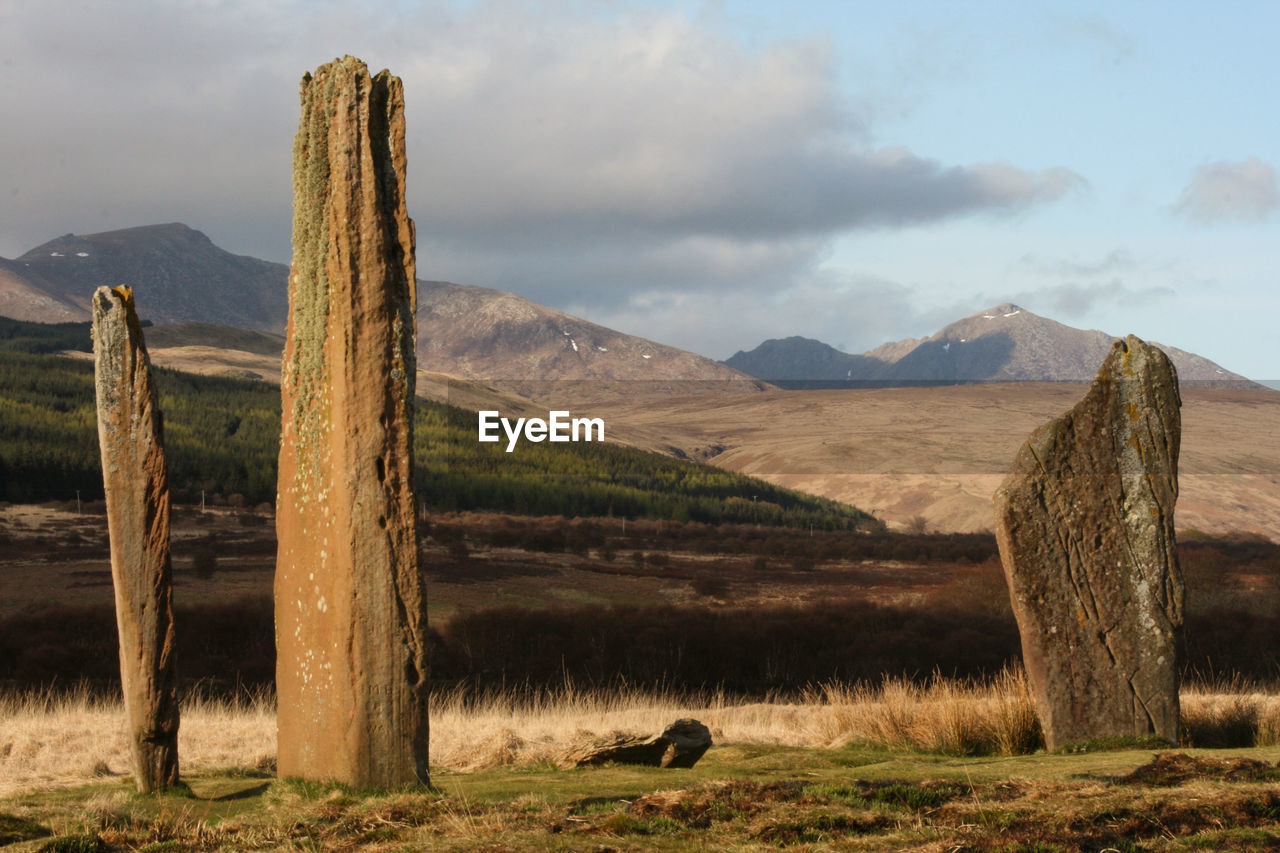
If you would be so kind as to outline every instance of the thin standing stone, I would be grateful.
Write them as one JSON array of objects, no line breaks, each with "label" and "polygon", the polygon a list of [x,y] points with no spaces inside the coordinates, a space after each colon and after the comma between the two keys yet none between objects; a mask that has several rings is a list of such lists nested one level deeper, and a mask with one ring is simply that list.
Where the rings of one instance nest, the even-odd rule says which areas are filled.
[{"label": "thin standing stone", "polygon": [[103,472],[118,633],[122,686],[136,782],[140,790],[150,793],[179,783],[177,740],[180,712],[176,689],[170,546],[170,504],[161,415],[141,329],[129,287],[98,288],[91,302],[98,430]]}]

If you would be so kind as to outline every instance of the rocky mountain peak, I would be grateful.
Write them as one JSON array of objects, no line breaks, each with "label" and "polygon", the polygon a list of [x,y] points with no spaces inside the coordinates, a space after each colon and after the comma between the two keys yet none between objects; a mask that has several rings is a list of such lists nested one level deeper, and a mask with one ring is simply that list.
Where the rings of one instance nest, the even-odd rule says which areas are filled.
[{"label": "rocky mountain peak", "polygon": [[[767,341],[749,353],[740,352],[725,363],[764,379],[780,381],[858,381],[887,384],[1011,381],[1089,381],[1117,338],[1103,331],[1078,329],[1034,313],[1008,301],[955,321],[928,337],[887,343],[860,355],[846,354],[819,342],[797,337]],[[1183,381],[1246,382],[1245,378],[1195,354],[1158,344],[1171,357]]]},{"label": "rocky mountain peak", "polygon": [[6,268],[40,289],[45,295],[73,311],[86,310],[91,296],[98,285],[128,284],[147,294],[147,319],[160,323],[216,321],[245,329],[282,331],[287,309],[286,266],[234,254],[217,247],[205,234],[182,223],[173,222],[84,235],[67,234],[37,246],[8,264]]}]

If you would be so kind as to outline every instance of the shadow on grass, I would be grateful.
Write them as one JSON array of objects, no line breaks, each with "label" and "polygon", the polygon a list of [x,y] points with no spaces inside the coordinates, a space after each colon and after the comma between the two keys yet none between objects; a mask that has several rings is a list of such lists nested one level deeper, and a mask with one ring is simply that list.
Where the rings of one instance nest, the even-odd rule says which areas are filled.
[{"label": "shadow on grass", "polygon": [[205,798],[212,802],[225,802],[255,798],[261,796],[270,788],[272,783],[268,782],[265,782],[237,791],[217,796]]}]

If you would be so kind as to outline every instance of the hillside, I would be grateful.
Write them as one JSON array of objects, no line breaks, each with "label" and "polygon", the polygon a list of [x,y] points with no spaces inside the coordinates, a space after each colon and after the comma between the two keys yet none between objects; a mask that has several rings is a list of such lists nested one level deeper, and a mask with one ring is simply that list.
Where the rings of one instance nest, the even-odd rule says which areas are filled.
[{"label": "hillside", "polygon": [[845,353],[818,340],[796,336],[786,338],[767,340],[749,352],[741,351],[723,362],[727,365],[764,380],[845,381],[874,374],[887,365],[879,359]]},{"label": "hillside", "polygon": [[69,302],[55,295],[55,287],[36,272],[20,262],[0,258],[0,316],[19,320],[49,323],[58,323],[88,319],[89,313],[86,306]]},{"label": "hillside", "polygon": [[[930,337],[886,343],[861,355],[847,354],[814,340],[796,337],[766,341],[751,352],[738,352],[724,363],[766,380],[821,381],[841,380],[876,385],[943,384],[957,382],[1045,381],[1089,382],[1116,337],[1098,330],[1082,330],[1042,317],[1008,302],[951,323]],[[1172,359],[1182,382],[1248,383],[1248,379],[1198,355],[1157,343]]]},{"label": "hillside", "polygon": [[[842,528],[867,518],[853,507],[806,495],[722,469],[609,443],[522,444],[514,451],[476,441],[476,412],[420,399],[415,427],[416,487],[424,506],[440,510],[489,510],[539,515],[646,517],[713,522],[729,521]],[[102,485],[96,438],[91,364],[84,360],[0,350],[0,406],[7,414],[0,422],[0,499],[14,502],[101,497]],[[255,503],[274,501],[280,418],[279,388],[261,382],[205,377],[159,370],[157,379],[164,416],[170,482],[178,501],[200,500],[200,494]]]},{"label": "hillside", "polygon": [[[86,319],[90,297],[97,286],[129,283],[139,294],[143,317],[156,323],[205,322],[212,321],[248,329],[282,330],[287,316],[286,266],[229,253],[214,245],[204,234],[177,222],[87,235],[68,234],[42,244],[7,264],[7,269],[20,274],[30,288],[37,288],[47,298],[77,314],[73,317],[51,317],[46,319]],[[26,319],[46,320],[43,316],[30,316]]]},{"label": "hillside", "polygon": [[[147,338],[152,349],[171,351],[166,355],[180,367],[227,375],[268,377],[279,372],[261,357],[279,356],[274,339],[250,339],[227,328],[279,334],[286,328],[288,266],[225,252],[202,233],[178,222],[88,235],[65,235],[38,246],[15,260],[0,259],[0,316],[46,324],[88,319],[89,298],[96,286],[126,283],[134,286],[141,316],[157,325]],[[765,387],[754,378],[696,354],[609,329],[505,292],[444,282],[419,280],[418,332],[420,368],[466,379],[526,383],[573,381],[730,381],[749,391]],[[174,324],[184,328],[161,332]]]},{"label": "hillside", "polygon": [[419,366],[424,369],[484,380],[512,380],[533,384],[569,380],[653,381],[692,380],[726,381],[739,384],[743,390],[761,389],[765,386],[737,370],[687,351],[616,331],[501,291],[439,282],[419,281],[418,338]]},{"label": "hillside", "polygon": [[[686,449],[717,448],[712,464],[814,494],[857,505],[898,529],[917,523],[932,531],[976,531],[993,528],[991,495],[1007,471],[1017,449],[1034,428],[1069,409],[1088,389],[1082,384],[1013,382],[896,388],[849,388],[670,397],[661,399],[596,401],[592,410],[611,423],[627,424],[670,446]],[[1219,388],[1193,384],[1182,387],[1182,431],[1177,527],[1215,533],[1249,531],[1280,540],[1280,393],[1262,388]]]}]

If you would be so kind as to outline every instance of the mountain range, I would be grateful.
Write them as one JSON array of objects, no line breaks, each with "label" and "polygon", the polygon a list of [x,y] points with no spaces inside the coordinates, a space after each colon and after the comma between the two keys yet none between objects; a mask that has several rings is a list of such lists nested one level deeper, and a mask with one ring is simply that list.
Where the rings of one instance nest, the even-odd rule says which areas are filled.
[{"label": "mountain range", "polygon": [[[151,347],[194,348],[192,355],[207,359],[220,349],[229,369],[261,374],[254,366],[241,367],[239,353],[261,355],[282,344],[287,318],[288,266],[222,251],[204,234],[178,222],[86,235],[65,235],[38,246],[14,260],[0,259],[0,316],[44,323],[87,320],[91,294],[100,285],[130,284],[136,291],[141,317],[158,325],[147,335]],[[445,282],[419,280],[417,332],[419,363],[438,372],[471,379],[528,381],[589,380],[646,381],[695,380],[729,381],[744,390],[761,389],[765,384],[724,364],[687,351],[609,329],[506,292]],[[266,333],[254,339],[219,326]]]},{"label": "mountain range", "polygon": [[[526,393],[530,382],[575,380],[626,381],[725,380],[740,390],[762,390],[767,382],[901,384],[1000,381],[1089,381],[1115,338],[1108,333],[1073,328],[1007,303],[954,322],[930,337],[889,342],[859,355],[845,353],[819,341],[798,337],[771,340],[722,362],[595,324],[506,292],[439,281],[418,281],[418,352],[420,365],[442,374],[485,381],[501,381]],[[266,355],[280,343],[287,319],[288,266],[225,252],[202,233],[179,222],[85,235],[68,234],[45,243],[12,260],[0,259],[0,315],[38,322],[86,321],[91,293],[99,285],[132,284],[143,316],[157,325],[156,342],[191,349],[199,359],[221,353]],[[1239,383],[1247,380],[1200,356],[1161,345],[1174,361],[1182,380]],[[249,345],[245,336],[218,326],[265,333]],[[224,356],[233,370],[242,355]],[[183,326],[164,333],[157,329],[173,323]]]},{"label": "mountain range", "polygon": [[155,323],[210,322],[252,330],[283,331],[287,318],[288,266],[230,253],[214,245],[205,234],[176,222],[87,235],[68,234],[42,244],[12,261],[0,259],[0,315],[22,320],[52,322],[89,319],[90,298],[97,286],[127,284],[137,290],[146,318]]},{"label": "mountain range", "polygon": [[[610,440],[686,457],[868,509],[894,527],[925,521],[932,531],[973,531],[990,527],[990,497],[1010,457],[1032,428],[1069,407],[1084,391],[1069,381],[1089,381],[1112,340],[1111,335],[1068,327],[1007,303],[950,324],[930,337],[890,342],[856,356],[804,338],[773,340],[723,363],[599,326],[508,293],[442,282],[418,281],[419,394],[474,409],[495,408],[514,413],[546,411],[548,403],[606,418]],[[224,252],[197,231],[175,224],[56,239],[14,260],[0,260],[0,315],[43,322],[87,319],[88,292],[100,284],[132,283],[148,327],[145,338],[156,364],[179,370],[279,380],[287,297],[287,267]],[[1280,499],[1275,495],[1277,393],[1264,391],[1205,359],[1167,347],[1184,380],[1184,438],[1178,515],[1180,526],[1209,531],[1252,530],[1274,538],[1280,530]],[[926,385],[947,387],[781,390],[779,378],[844,386],[856,378],[871,386]],[[978,379],[1060,381],[970,384]],[[588,380],[543,386],[545,380]],[[634,379],[661,380],[642,387]]]},{"label": "mountain range", "polygon": [[[1015,381],[1090,381],[1117,336],[1094,330],[1080,330],[1035,314],[1011,303],[1004,303],[952,323],[930,337],[889,342],[859,355],[845,353],[817,340],[800,337],[768,340],[749,352],[740,351],[723,363],[761,379],[785,384],[794,383],[895,385]],[[1245,383],[1249,380],[1205,358],[1164,344],[1156,344],[1170,356],[1183,382]]]}]

